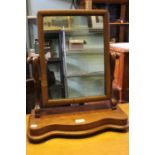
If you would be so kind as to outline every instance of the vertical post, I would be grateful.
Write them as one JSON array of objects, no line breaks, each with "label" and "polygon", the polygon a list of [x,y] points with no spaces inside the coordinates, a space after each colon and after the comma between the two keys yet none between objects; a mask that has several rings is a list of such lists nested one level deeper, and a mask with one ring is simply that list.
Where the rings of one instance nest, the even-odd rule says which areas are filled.
[{"label": "vertical post", "polygon": [[[124,33],[125,27],[122,25],[120,25],[119,32],[119,42],[123,42],[124,41],[125,31]],[[126,4],[121,4],[120,17],[121,21],[122,19],[124,23],[126,11]]]},{"label": "vertical post", "polygon": [[85,9],[88,10],[92,9],[92,0],[85,0]]},{"label": "vertical post", "polygon": [[35,100],[36,98],[35,109],[34,107],[35,111],[35,117],[38,118],[40,117],[40,89],[39,74],[39,57],[34,58],[32,61],[33,71],[33,75],[35,90]]}]

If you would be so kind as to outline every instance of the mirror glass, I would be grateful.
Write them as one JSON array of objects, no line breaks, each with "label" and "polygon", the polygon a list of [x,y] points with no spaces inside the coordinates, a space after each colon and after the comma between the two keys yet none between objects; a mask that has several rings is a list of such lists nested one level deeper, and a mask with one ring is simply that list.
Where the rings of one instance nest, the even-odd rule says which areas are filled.
[{"label": "mirror glass", "polygon": [[105,69],[104,60],[104,37],[103,33],[104,29],[103,20],[103,16],[44,16],[43,19],[44,41],[44,52],[46,61],[46,65],[48,88],[48,99],[76,98],[94,96],[105,96],[105,80],[104,67]]}]

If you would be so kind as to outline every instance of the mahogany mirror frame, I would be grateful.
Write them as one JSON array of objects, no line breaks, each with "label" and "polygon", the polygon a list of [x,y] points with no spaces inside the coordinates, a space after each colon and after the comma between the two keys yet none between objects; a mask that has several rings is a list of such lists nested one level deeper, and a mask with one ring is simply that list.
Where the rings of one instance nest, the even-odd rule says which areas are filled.
[{"label": "mahogany mirror frame", "polygon": [[[111,98],[111,84],[110,65],[109,45],[109,24],[108,12],[104,10],[92,10],[94,11],[88,10],[40,10],[42,11],[38,11],[37,18],[38,29],[39,47],[40,62],[41,74],[41,81],[42,101],[42,106],[45,107],[60,105],[64,105],[69,104],[86,102],[95,101],[107,100]],[[60,99],[49,99],[48,96],[48,87],[47,80],[45,59],[44,52],[44,46],[43,19],[44,16],[103,16],[103,22],[104,28],[103,33],[104,41],[103,43],[104,47],[104,51],[105,79],[105,95],[101,96],[93,96],[76,98]]]}]

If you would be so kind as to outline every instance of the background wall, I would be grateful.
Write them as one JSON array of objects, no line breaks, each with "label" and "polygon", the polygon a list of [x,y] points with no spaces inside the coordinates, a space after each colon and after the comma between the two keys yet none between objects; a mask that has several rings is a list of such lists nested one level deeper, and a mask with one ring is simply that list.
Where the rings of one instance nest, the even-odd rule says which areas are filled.
[{"label": "background wall", "polygon": [[29,15],[36,15],[36,14],[38,10],[47,9],[70,9],[71,3],[72,0],[27,0],[29,4],[28,3],[29,7],[28,5],[29,9]]}]

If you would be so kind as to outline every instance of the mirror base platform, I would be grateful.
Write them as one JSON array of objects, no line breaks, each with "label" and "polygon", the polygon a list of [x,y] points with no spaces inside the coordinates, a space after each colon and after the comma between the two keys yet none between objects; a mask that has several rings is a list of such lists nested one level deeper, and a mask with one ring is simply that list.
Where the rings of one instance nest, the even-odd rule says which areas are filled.
[{"label": "mirror base platform", "polygon": [[[74,111],[75,107],[66,107],[62,109],[56,109],[55,111],[49,112],[49,111],[45,109],[40,113],[42,113],[39,118],[36,118],[34,114],[35,114],[33,109],[32,112],[29,118],[28,131],[28,136],[29,140],[33,143],[38,143],[46,140],[52,138],[58,137],[77,138],[82,138],[84,137],[93,135],[101,132],[109,130],[120,131],[128,131],[128,119],[125,113],[118,107],[114,110],[110,109],[112,108],[104,109],[96,108],[95,110],[91,110],[91,108],[87,111],[84,110]],[[66,109],[70,110],[68,111],[70,112],[66,112]],[[64,110],[64,113],[61,113],[62,110]]]}]

